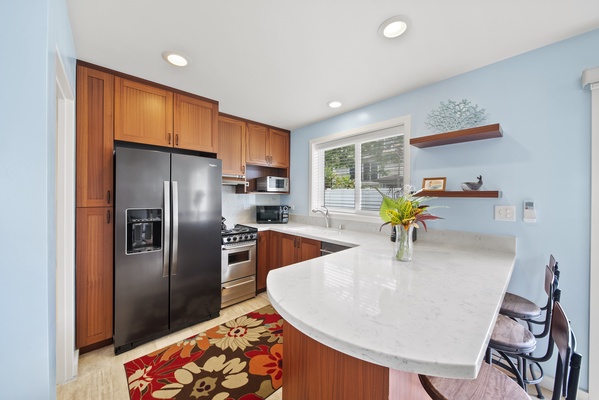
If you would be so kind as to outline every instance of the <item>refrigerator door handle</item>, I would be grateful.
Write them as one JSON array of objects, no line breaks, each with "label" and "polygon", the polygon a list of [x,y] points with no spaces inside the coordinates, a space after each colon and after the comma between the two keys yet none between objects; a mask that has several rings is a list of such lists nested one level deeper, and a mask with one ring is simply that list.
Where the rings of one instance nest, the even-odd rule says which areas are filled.
[{"label": "refrigerator door handle", "polygon": [[170,225],[171,221],[170,212],[170,181],[163,181],[164,187],[164,213],[163,217],[164,227],[164,232],[163,236],[164,240],[163,263],[163,278],[168,278],[169,274],[169,268],[170,246]]},{"label": "refrigerator door handle", "polygon": [[172,197],[173,198],[172,205],[173,234],[172,241],[172,257],[171,274],[172,276],[176,275],[177,271],[178,264],[177,260],[178,252],[178,181],[172,181],[172,186],[173,190]]}]

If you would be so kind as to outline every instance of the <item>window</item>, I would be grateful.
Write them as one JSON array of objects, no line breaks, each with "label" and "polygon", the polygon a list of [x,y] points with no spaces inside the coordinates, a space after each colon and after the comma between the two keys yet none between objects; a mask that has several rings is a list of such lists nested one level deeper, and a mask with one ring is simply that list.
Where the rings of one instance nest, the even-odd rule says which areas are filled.
[{"label": "window", "polygon": [[408,171],[409,162],[407,150],[406,125],[406,118],[401,118],[372,126],[311,141],[311,209],[326,206],[331,212],[371,216],[377,216],[381,201],[381,196],[375,188],[392,196],[398,188],[409,182]]}]

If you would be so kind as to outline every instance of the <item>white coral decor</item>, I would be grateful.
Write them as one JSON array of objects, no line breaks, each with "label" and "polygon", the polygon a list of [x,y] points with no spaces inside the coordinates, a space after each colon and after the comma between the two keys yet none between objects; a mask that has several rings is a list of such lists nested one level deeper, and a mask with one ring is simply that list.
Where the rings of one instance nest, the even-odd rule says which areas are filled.
[{"label": "white coral decor", "polygon": [[440,106],[436,109],[432,110],[427,116],[425,124],[429,129],[440,132],[447,132],[479,126],[486,120],[485,109],[479,108],[478,105],[471,105],[469,100],[464,99],[458,102],[453,100],[447,100],[447,102],[440,102]]}]

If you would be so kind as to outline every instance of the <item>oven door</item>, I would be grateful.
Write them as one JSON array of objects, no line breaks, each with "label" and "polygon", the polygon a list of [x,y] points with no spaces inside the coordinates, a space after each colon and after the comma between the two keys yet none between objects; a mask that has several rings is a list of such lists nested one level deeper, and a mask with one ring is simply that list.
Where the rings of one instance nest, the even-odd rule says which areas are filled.
[{"label": "oven door", "polygon": [[256,274],[256,241],[245,242],[232,244],[227,244],[222,246],[222,260],[221,264],[222,268],[222,278],[221,283],[227,282]]}]

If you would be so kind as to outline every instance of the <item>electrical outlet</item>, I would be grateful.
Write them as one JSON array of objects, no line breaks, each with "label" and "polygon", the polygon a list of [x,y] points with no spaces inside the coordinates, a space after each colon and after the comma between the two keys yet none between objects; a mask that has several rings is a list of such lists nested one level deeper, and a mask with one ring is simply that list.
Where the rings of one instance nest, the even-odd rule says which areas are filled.
[{"label": "electrical outlet", "polygon": [[495,218],[493,218],[497,221],[516,221],[516,207],[514,206],[504,206],[496,205],[495,208]]},{"label": "electrical outlet", "polygon": [[289,205],[289,209],[292,210],[294,210],[294,205]]},{"label": "electrical outlet", "polygon": [[251,205],[246,204],[245,206],[244,204],[244,210],[249,210],[251,209]]}]

